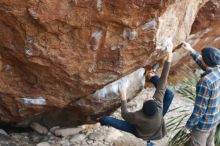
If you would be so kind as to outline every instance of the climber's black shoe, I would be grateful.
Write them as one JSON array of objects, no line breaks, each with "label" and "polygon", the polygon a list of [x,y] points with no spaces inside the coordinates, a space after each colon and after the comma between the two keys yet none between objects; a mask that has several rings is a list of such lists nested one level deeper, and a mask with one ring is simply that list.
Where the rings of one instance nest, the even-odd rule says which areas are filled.
[{"label": "climber's black shoe", "polygon": [[100,114],[93,114],[89,116],[91,120],[95,122],[99,122],[100,118],[101,120],[102,115]]}]

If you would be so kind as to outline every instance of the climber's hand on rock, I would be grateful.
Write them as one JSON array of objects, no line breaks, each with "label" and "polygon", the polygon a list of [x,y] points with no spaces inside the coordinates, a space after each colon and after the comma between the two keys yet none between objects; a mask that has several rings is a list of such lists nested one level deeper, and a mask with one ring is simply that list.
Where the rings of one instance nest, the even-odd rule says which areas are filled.
[{"label": "climber's hand on rock", "polygon": [[168,38],[164,43],[164,45],[165,49],[168,54],[167,59],[168,62],[171,62],[172,61],[173,51],[173,47],[174,47],[172,42],[172,38]]},{"label": "climber's hand on rock", "polygon": [[190,51],[191,53],[195,51],[191,46],[189,43],[185,42],[183,42],[182,45],[182,47],[186,50]]},{"label": "climber's hand on rock", "polygon": [[[167,51],[168,54],[167,59],[168,62],[172,62],[173,54],[173,43]],[[171,48],[171,46],[172,46],[172,47]]]},{"label": "climber's hand on rock", "polygon": [[126,96],[122,96],[121,94],[121,100],[126,101],[127,99],[127,97]]},{"label": "climber's hand on rock", "polygon": [[172,62],[173,54],[174,53],[168,53],[167,60],[167,62]]},{"label": "climber's hand on rock", "polygon": [[152,71],[148,71],[150,72],[147,72],[147,78],[150,79],[154,76],[156,75],[156,73]]},{"label": "climber's hand on rock", "polygon": [[127,96],[126,98],[127,94],[126,96],[127,92],[125,85],[121,84],[119,87],[120,96],[121,100],[127,100]]},{"label": "climber's hand on rock", "polygon": [[166,47],[165,45],[166,49],[166,50],[168,54],[172,54],[173,50],[173,46],[174,48],[172,41],[172,39],[170,38],[166,40]]}]

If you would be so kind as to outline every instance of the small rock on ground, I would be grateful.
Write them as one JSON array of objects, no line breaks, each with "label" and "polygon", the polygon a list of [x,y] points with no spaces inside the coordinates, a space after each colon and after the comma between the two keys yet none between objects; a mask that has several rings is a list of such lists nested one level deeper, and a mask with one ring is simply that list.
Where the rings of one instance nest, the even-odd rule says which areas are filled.
[{"label": "small rock on ground", "polygon": [[59,129],[55,130],[54,134],[57,136],[68,137],[66,136],[74,135],[82,131],[83,129],[80,127],[76,127],[78,128],[73,128]]},{"label": "small rock on ground", "polygon": [[71,144],[72,143],[73,143],[81,141],[85,139],[86,137],[86,135],[82,134],[78,134],[74,136],[70,139]]},{"label": "small rock on ground", "polygon": [[31,128],[40,134],[47,135],[48,133],[48,129],[40,124],[35,122],[33,122],[30,126]]},{"label": "small rock on ground", "polygon": [[2,129],[0,129],[0,134],[7,136],[8,136],[7,132]]},{"label": "small rock on ground", "polygon": [[47,142],[42,142],[36,145],[37,146],[52,146]]}]

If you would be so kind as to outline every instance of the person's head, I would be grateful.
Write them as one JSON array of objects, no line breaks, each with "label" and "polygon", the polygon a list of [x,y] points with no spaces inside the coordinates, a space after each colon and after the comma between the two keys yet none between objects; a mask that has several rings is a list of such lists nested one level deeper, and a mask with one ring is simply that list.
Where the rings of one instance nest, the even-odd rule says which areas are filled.
[{"label": "person's head", "polygon": [[157,109],[157,104],[155,100],[151,99],[147,100],[144,102],[142,110],[145,115],[149,117],[151,117],[155,115],[156,114],[158,110]]},{"label": "person's head", "polygon": [[218,49],[214,48],[206,47],[208,48],[203,48],[202,51],[202,57],[203,65],[207,68],[212,68],[218,66],[216,65],[220,65],[220,51]]}]

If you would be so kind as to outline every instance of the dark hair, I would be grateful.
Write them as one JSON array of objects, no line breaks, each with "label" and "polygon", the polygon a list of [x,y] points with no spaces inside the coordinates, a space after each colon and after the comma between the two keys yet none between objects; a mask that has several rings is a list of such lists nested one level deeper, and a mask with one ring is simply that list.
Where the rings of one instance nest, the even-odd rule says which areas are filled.
[{"label": "dark hair", "polygon": [[149,100],[147,101],[143,104],[143,108],[142,109],[145,115],[150,117],[155,115],[156,114],[158,110],[157,107],[157,103],[153,100]]}]

